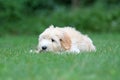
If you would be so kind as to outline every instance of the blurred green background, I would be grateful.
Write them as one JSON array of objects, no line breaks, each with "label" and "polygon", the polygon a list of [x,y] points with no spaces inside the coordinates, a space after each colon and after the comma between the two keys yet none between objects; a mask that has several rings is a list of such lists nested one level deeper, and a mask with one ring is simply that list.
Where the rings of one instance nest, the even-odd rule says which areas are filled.
[{"label": "blurred green background", "polygon": [[[120,80],[120,0],[0,0],[0,80]],[[83,33],[88,34],[92,40],[97,50],[96,52],[84,52],[80,54],[76,55],[71,54],[67,54],[64,52],[62,52],[66,54],[61,55],[57,55],[51,52],[44,52],[40,54],[29,53],[31,49],[34,50],[38,44],[37,39],[38,41],[38,35],[46,29],[51,24],[62,27],[65,26],[72,26]]]},{"label": "blurred green background", "polygon": [[120,0],[63,0],[65,1],[61,0],[0,0],[0,35],[9,35],[28,35],[32,34],[37,35],[50,25],[52,24],[56,26],[71,26],[75,27],[79,30],[83,32],[90,32],[95,33],[93,32],[102,33],[116,33],[120,32]]}]

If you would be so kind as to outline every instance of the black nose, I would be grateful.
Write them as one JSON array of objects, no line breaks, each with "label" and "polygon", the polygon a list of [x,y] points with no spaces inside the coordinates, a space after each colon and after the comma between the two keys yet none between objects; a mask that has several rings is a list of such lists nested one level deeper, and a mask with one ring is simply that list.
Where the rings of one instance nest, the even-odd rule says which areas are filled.
[{"label": "black nose", "polygon": [[42,50],[46,50],[48,48],[46,46],[42,46]]}]

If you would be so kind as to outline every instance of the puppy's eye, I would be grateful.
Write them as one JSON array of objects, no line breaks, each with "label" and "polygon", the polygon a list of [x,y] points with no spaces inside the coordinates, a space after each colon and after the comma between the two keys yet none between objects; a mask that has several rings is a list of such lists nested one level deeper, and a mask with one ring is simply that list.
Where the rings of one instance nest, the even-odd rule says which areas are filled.
[{"label": "puppy's eye", "polygon": [[62,41],[62,39],[59,40]]},{"label": "puppy's eye", "polygon": [[55,40],[53,39],[50,40],[53,42],[55,42]]}]

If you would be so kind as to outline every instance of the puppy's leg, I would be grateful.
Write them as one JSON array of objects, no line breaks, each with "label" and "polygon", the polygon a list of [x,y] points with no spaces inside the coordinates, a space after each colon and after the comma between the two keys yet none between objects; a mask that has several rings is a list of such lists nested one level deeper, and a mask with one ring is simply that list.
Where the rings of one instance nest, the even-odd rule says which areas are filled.
[{"label": "puppy's leg", "polygon": [[40,52],[40,50],[36,50],[33,52],[38,53]]},{"label": "puppy's leg", "polygon": [[37,50],[30,50],[30,53],[39,53],[41,51]]},{"label": "puppy's leg", "polygon": [[31,48],[30,53],[40,53],[41,50],[37,47],[35,50],[32,50]]},{"label": "puppy's leg", "polygon": [[41,50],[38,45],[36,49],[34,52],[36,53],[40,53],[41,51]]},{"label": "puppy's leg", "polygon": [[70,52],[77,53],[77,54],[81,52],[80,51],[79,49],[76,45],[72,45],[74,46],[71,46]]}]

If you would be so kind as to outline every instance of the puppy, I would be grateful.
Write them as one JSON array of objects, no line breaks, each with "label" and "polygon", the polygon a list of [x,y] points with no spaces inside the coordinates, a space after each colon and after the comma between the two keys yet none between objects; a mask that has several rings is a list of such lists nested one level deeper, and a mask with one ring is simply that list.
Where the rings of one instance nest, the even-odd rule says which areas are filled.
[{"label": "puppy", "polygon": [[52,24],[50,27],[49,25],[49,29],[48,27],[44,32],[39,35],[38,44],[36,52],[38,53],[44,51],[60,52],[64,52],[62,51],[66,52],[79,53],[85,51],[96,51],[96,49],[92,42],[92,40],[86,35],[84,35],[73,28],[69,27],[59,28],[61,27],[54,27]]}]

